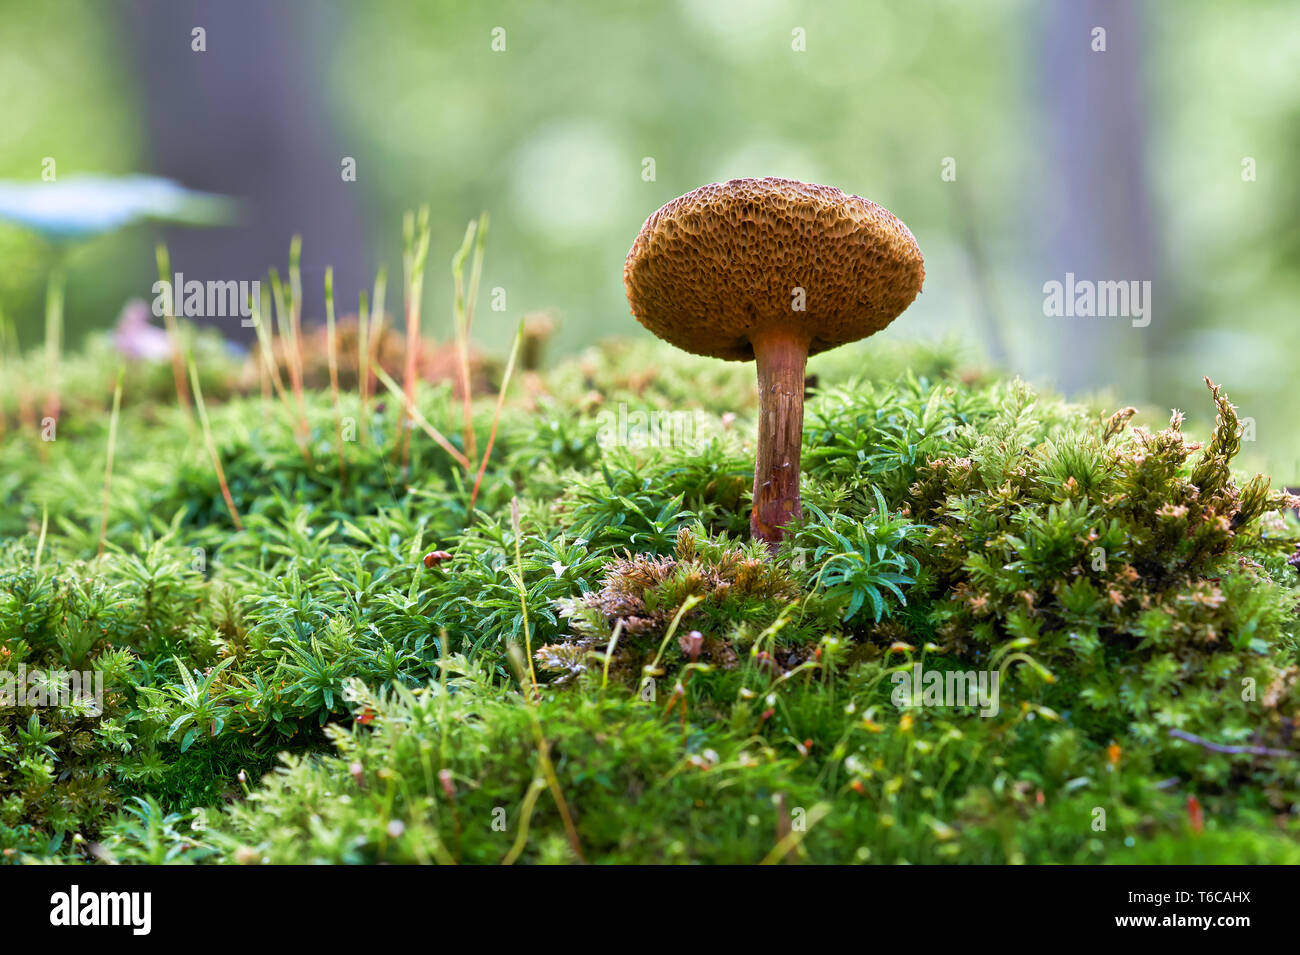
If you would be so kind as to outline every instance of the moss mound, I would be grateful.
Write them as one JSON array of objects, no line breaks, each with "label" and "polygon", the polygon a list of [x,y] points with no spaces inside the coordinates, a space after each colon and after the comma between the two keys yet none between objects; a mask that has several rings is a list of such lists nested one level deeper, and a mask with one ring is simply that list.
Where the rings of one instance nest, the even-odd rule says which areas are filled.
[{"label": "moss mound", "polygon": [[[1200,426],[1134,427],[1135,412],[1090,410],[960,366],[950,351],[871,345],[873,378],[852,372],[857,353],[820,358],[805,421],[804,524],[773,557],[746,542],[755,404],[750,368],[688,358],[661,347],[611,344],[514,383],[495,428],[493,395],[473,403],[471,432],[479,453],[496,439],[480,485],[422,430],[412,431],[403,467],[395,401],[372,401],[355,440],[338,441],[339,421],[363,419],[357,395],[305,392],[306,437],[235,360],[209,347],[202,364],[212,435],[241,524],[237,528],[198,428],[165,397],[170,368],[134,367],[126,378],[108,504],[103,506],[112,380],[88,373],[67,390],[56,441],[21,426],[23,409],[0,398],[9,425],[0,447],[0,671],[87,673],[99,700],[18,697],[0,709],[0,848],[6,861],[301,862],[756,862],[1121,862],[1291,860],[1297,847],[1297,640],[1294,500],[1232,470],[1241,428],[1228,398],[1211,386]],[[416,401],[425,420],[465,450],[461,403],[448,382],[422,387]],[[996,706],[950,697],[951,673],[997,681]],[[638,412],[683,426],[638,431]]]}]

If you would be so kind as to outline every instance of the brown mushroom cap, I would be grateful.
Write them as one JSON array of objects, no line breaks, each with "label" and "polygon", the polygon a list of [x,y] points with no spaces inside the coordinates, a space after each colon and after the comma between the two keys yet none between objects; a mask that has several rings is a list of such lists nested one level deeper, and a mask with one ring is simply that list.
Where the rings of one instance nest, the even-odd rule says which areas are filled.
[{"label": "brown mushroom cap", "polygon": [[[635,317],[655,335],[688,352],[730,360],[754,360],[751,334],[777,325],[806,330],[811,355],[866,337],[884,328],[914,301],[924,279],[923,259],[912,233],[895,215],[870,201],[835,188],[779,178],[739,179],[703,186],[666,204],[647,220],[627,256],[624,269],[625,289]],[[805,311],[793,310],[795,289],[803,288]]]}]

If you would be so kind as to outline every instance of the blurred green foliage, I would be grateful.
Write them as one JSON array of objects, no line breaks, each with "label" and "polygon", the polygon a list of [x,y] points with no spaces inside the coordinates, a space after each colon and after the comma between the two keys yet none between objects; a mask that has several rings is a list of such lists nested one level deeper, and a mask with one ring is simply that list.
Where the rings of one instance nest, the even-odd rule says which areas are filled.
[{"label": "blurred green foliage", "polygon": [[[0,109],[5,147],[0,153],[0,179],[38,181],[44,160],[51,157],[58,176],[88,173],[130,173],[147,163],[147,145],[144,141],[128,64],[123,62],[106,5],[87,0],[61,0],[47,4],[25,4],[9,1],[0,4],[4,27],[0,34]],[[125,277],[147,269],[150,255],[147,237],[137,233],[97,240],[76,250],[68,264],[76,278],[65,290],[69,327],[78,332],[110,324],[126,295],[142,293],[139,286],[127,286]],[[0,311],[14,319],[22,346],[29,348],[41,345],[43,304],[48,271],[62,259],[64,251],[26,230],[0,222]]]},{"label": "blurred green foliage", "polygon": [[[881,202],[909,223],[926,255],[928,279],[923,296],[887,337],[928,339],[953,334],[981,349],[990,338],[980,284],[962,232],[976,225],[1009,366],[1035,379],[1050,378],[1072,355],[1047,345],[1040,287],[1049,277],[1037,262],[1054,224],[1044,221],[1041,198],[1060,185],[1046,128],[1052,58],[1044,37],[1050,5],[1023,0],[890,2],[883,0],[682,0],[626,3],[394,2],[334,8],[331,31],[302,30],[301,43],[320,43],[318,84],[332,111],[334,142],[355,157],[375,260],[397,266],[400,211],[427,200],[438,223],[459,223],[487,208],[494,220],[483,288],[506,290],[506,310],[481,309],[475,335],[488,347],[503,342],[523,311],[553,307],[562,319],[557,345],[568,352],[607,335],[644,335],[629,315],[621,285],[622,259],[643,219],[666,201],[704,182],[742,175],[782,175],[834,184]],[[1145,158],[1165,276],[1157,301],[1160,341],[1145,383],[1116,367],[1112,391],[1162,407],[1193,404],[1200,374],[1219,380],[1258,416],[1243,458],[1288,480],[1300,477],[1300,449],[1286,388],[1299,334],[1290,314],[1300,288],[1300,243],[1293,215],[1300,188],[1300,24],[1290,0],[1245,0],[1228,5],[1199,0],[1140,3]],[[58,157],[60,173],[148,169],[134,53],[110,3],[67,0],[22,5],[10,0],[0,35],[0,81],[6,142],[0,177],[32,179],[45,155]],[[142,294],[152,276],[149,229],[95,242],[73,254],[67,296],[69,336],[110,323],[125,297]],[[40,344],[40,294],[54,252],[26,234],[0,227],[0,308],[14,318],[26,346]],[[424,291],[431,334],[449,336],[450,279],[436,268]],[[433,235],[432,262],[449,259],[462,236],[450,225]],[[944,157],[956,157],[964,198],[939,176]],[[1246,156],[1256,161],[1255,182],[1240,177]],[[492,50],[497,27],[504,29],[504,51]],[[794,50],[795,30],[802,30],[807,51]]]}]

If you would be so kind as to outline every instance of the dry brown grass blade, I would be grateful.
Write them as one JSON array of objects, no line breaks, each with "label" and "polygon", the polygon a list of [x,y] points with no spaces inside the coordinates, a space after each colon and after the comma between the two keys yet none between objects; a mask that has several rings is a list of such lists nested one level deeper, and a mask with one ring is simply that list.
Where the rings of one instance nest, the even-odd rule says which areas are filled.
[{"label": "dry brown grass blade", "polygon": [[472,466],[464,454],[454,447],[443,434],[427,421],[414,403],[407,398],[402,389],[378,364],[374,369],[374,373],[390,392],[403,403],[406,414],[458,463],[463,468],[468,472]]}]

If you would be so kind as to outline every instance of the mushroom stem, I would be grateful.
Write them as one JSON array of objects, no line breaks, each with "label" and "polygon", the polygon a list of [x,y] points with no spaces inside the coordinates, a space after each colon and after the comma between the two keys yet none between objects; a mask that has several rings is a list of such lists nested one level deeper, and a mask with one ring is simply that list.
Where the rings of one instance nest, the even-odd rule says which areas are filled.
[{"label": "mushroom stem", "polygon": [[753,538],[765,540],[773,550],[784,537],[786,525],[801,518],[800,491],[800,460],[802,436],[805,371],[809,340],[805,333],[790,328],[774,328],[750,336],[756,360],[760,407],[751,528]]}]

